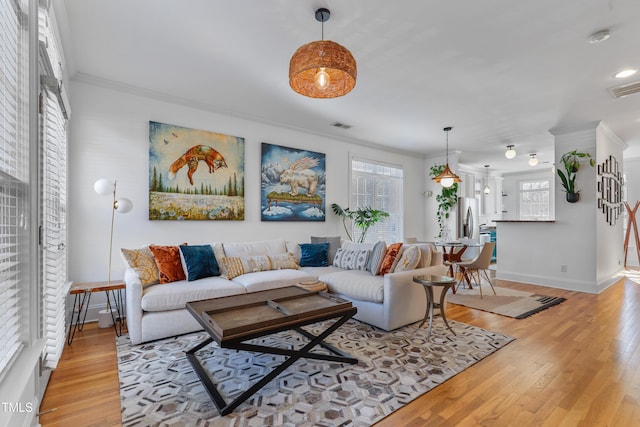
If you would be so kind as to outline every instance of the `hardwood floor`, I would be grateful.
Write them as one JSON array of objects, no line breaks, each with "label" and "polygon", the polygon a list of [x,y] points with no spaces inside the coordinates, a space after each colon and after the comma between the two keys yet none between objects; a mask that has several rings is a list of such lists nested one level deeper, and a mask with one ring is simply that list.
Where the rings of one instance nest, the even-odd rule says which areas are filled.
[{"label": "hardwood floor", "polygon": [[[451,304],[447,308],[447,318],[514,336],[515,341],[412,402],[378,423],[378,427],[399,426],[623,426],[638,425],[640,418],[640,271],[630,275],[599,295],[579,293],[502,281],[496,283],[501,286],[567,298],[567,302],[522,320],[513,319]],[[40,416],[41,426],[120,426],[119,392],[113,330],[88,325],[70,346],[66,347],[58,367],[53,373],[40,411],[57,410]]]}]

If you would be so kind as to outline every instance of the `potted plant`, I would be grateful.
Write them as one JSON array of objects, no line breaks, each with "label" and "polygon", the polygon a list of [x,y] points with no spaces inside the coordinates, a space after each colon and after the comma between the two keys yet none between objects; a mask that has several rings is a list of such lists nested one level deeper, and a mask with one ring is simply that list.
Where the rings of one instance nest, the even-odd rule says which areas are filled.
[{"label": "potted plant", "polygon": [[579,190],[576,190],[575,186],[575,182],[579,168],[580,170],[581,161],[588,159],[588,162],[591,167],[595,167],[595,161],[589,153],[579,152],[577,150],[573,150],[562,155],[561,162],[564,168],[564,172],[558,167],[557,172],[561,180],[562,186],[566,194],[566,200],[570,203],[576,203],[579,199]]},{"label": "potted plant", "polygon": [[[446,238],[449,236],[444,236],[444,221],[449,218],[450,212],[457,202],[458,198],[458,183],[454,183],[450,188],[442,187],[440,195],[436,195],[436,201],[438,202],[437,219],[439,229],[438,238]],[[435,177],[441,174],[445,168],[445,165],[435,165],[430,168],[430,176]]]},{"label": "potted plant", "polygon": [[382,219],[390,216],[388,212],[374,209],[370,207],[360,208],[353,210],[346,208],[344,209],[334,202],[331,206],[333,211],[336,215],[341,216],[343,221],[343,226],[350,241],[354,241],[346,225],[346,221],[347,219],[351,220],[354,225],[363,231],[358,240],[358,244],[364,242],[368,229]]}]

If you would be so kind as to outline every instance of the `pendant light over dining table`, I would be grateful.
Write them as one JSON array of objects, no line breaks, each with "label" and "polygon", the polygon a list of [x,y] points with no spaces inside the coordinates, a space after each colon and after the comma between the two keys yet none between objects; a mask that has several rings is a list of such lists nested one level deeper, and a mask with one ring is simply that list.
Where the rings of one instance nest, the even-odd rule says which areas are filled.
[{"label": "pendant light over dining table", "polygon": [[446,133],[446,161],[445,168],[442,173],[432,179],[441,185],[446,188],[452,187],[454,183],[458,183],[462,182],[460,178],[456,174],[452,172],[448,164],[448,137],[449,131],[451,131],[453,127],[446,127],[443,129]]},{"label": "pendant light over dining table", "polygon": [[349,50],[334,41],[324,40],[324,24],[330,17],[330,11],[324,7],[315,11],[316,20],[322,23],[322,40],[308,43],[298,48],[290,60],[289,75],[289,82],[292,89],[296,92],[311,98],[333,98],[345,95],[353,89],[356,83],[357,69],[356,61]]}]

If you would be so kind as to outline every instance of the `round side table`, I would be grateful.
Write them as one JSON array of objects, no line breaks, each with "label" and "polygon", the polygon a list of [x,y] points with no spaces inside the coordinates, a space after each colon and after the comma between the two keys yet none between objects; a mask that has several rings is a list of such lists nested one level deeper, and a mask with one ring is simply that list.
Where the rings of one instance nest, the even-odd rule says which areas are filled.
[{"label": "round side table", "polygon": [[[456,280],[452,277],[448,276],[432,275],[424,275],[414,276],[413,281],[422,285],[425,291],[427,302],[425,316],[419,327],[422,327],[428,318],[429,320],[428,338],[431,334],[434,308],[438,308],[446,326],[454,335],[456,335],[449,325],[446,318],[445,311],[445,298],[448,291],[451,288],[456,284]],[[439,303],[434,303],[433,288],[435,286],[439,286],[443,288],[440,297]]]}]

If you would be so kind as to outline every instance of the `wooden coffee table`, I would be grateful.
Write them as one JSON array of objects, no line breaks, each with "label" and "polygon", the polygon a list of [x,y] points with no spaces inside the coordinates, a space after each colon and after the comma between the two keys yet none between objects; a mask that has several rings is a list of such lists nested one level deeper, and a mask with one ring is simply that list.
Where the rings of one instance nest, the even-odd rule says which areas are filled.
[{"label": "wooden coffee table", "polygon": [[[349,302],[323,292],[311,292],[295,286],[277,289],[187,303],[186,307],[211,337],[185,353],[187,357],[221,415],[229,414],[238,406],[300,358],[316,359],[355,364],[359,360],[322,341],[355,314],[358,310]],[[255,352],[288,356],[286,360],[228,404],[221,395],[209,374],[198,359],[195,353],[215,340],[221,347]],[[245,342],[254,339],[286,330],[294,330],[311,340],[300,349],[271,347]],[[338,319],[317,336],[300,327],[333,318]],[[321,354],[310,351],[318,345],[326,349],[332,354]]]}]

